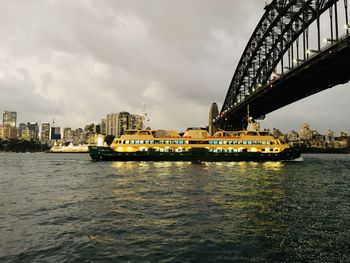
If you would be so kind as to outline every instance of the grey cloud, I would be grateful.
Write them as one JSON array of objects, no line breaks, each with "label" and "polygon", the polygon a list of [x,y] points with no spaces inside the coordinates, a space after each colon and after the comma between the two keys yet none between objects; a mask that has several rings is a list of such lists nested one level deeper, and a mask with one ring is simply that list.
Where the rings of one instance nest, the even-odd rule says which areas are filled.
[{"label": "grey cloud", "polygon": [[[209,107],[212,102],[222,103],[236,66],[242,52],[263,12],[264,1],[257,0],[243,1],[222,0],[218,1],[204,0],[159,0],[145,1],[141,0],[57,1],[25,1],[13,0],[0,3],[0,108],[19,111],[21,119],[26,120],[50,121],[57,111],[57,123],[62,126],[78,127],[91,122],[97,122],[108,113],[122,111],[142,113],[142,103],[146,103],[146,107],[151,117],[150,125],[154,128],[165,128],[182,130],[188,126],[204,125],[207,121]],[[310,105],[302,101],[285,108],[296,112],[286,121],[282,121],[286,113],[285,109],[272,113],[264,123],[268,126],[275,125],[282,128],[302,122],[301,113]],[[309,99],[316,105],[327,100],[336,100],[344,95],[343,89]],[[309,118],[317,123],[321,114],[316,111]],[[16,74],[25,74],[27,78],[19,79],[7,77]],[[16,91],[20,97],[11,96],[11,91]],[[349,113],[344,109],[339,116],[345,116]]]}]

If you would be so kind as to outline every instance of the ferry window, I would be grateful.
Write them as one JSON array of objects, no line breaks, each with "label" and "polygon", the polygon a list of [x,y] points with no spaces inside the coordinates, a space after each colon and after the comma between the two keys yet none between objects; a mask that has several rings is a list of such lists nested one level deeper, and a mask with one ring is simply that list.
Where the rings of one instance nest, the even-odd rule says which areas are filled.
[{"label": "ferry window", "polygon": [[254,132],[247,132],[247,135],[250,136],[255,136],[258,135]]},{"label": "ferry window", "polygon": [[270,134],[267,132],[263,132],[261,131],[259,132],[260,136],[267,136]]}]

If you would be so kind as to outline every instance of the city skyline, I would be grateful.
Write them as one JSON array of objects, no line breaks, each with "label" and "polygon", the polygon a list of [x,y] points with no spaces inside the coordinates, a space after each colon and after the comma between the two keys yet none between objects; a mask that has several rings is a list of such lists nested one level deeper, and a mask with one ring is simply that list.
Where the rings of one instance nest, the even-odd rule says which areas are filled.
[{"label": "city skyline", "polygon": [[[175,2],[169,1],[154,1],[150,4],[139,1],[129,2],[116,1],[55,2],[38,1],[34,3],[15,1],[3,3],[0,12],[0,36],[3,40],[0,44],[0,84],[2,96],[0,98],[0,111],[8,110],[18,112],[18,122],[36,121],[40,123],[54,121],[61,127],[81,127],[86,123],[98,123],[101,116],[108,112],[128,111],[142,114],[144,102],[151,120],[150,126],[155,129],[173,129],[181,131],[191,126],[202,126],[208,123],[208,114],[211,103],[216,102],[220,109],[238,61],[256,25],[264,11],[265,1],[247,1],[215,1],[206,1]],[[266,120],[261,122],[263,128],[289,130],[299,127],[301,123],[308,122],[319,131],[325,131],[331,127],[337,132],[348,131],[350,127],[345,121],[350,112],[348,104],[350,98],[349,83],[312,96],[288,106],[266,116]],[[164,12],[170,8],[173,12]]]},{"label": "city skyline", "polygon": [[[38,126],[38,135],[42,133],[43,126],[48,125],[48,127],[56,128],[60,129],[60,134],[63,136],[65,129],[74,130],[85,129],[92,125],[99,126],[97,134],[112,135],[118,137],[123,133],[125,129],[140,129],[140,127],[148,128],[147,125],[147,116],[144,116],[124,111],[106,114],[100,118],[100,121],[94,122],[88,122],[80,126],[69,126],[71,127],[57,125],[53,123],[47,122],[42,123],[35,121],[30,121],[18,122],[17,119],[19,117],[17,112],[13,111],[4,111],[2,115],[2,119],[0,127],[12,126],[9,124],[5,124],[4,117],[6,114],[10,113],[15,115],[15,122],[17,122],[16,126],[12,127],[20,131],[25,129],[31,126]],[[263,121],[259,120],[255,122],[261,130],[269,130],[273,134],[276,130],[285,134],[291,133],[299,131],[304,128],[305,125],[313,129],[311,130],[318,134],[323,135],[329,132],[333,132],[335,136],[339,135],[340,136],[345,133],[350,133],[350,130],[341,130],[339,131],[330,126],[323,130],[318,129],[307,121],[300,123],[295,127],[290,128],[292,129],[286,130],[282,129],[278,127],[268,128],[260,126]],[[127,126],[123,126],[125,121],[128,123]],[[210,127],[201,127],[206,128],[210,131]],[[180,130],[177,132],[183,132],[186,130]],[[22,124],[24,127],[20,128]],[[39,131],[39,126],[41,127]]]}]

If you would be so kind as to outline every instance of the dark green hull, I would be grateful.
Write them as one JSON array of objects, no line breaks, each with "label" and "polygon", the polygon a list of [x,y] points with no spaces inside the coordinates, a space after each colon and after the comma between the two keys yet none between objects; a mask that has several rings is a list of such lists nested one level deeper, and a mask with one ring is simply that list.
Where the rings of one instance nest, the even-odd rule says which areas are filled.
[{"label": "dark green hull", "polygon": [[279,153],[270,153],[248,152],[218,153],[209,152],[205,149],[195,149],[191,151],[178,153],[176,152],[162,152],[150,151],[126,153],[118,152],[113,151],[110,147],[104,147],[90,146],[89,150],[92,160],[99,161],[152,161],[157,162],[161,161],[182,162],[223,162],[246,161],[262,162],[267,161],[283,161],[294,160],[300,157],[300,151],[296,149],[286,149]]}]

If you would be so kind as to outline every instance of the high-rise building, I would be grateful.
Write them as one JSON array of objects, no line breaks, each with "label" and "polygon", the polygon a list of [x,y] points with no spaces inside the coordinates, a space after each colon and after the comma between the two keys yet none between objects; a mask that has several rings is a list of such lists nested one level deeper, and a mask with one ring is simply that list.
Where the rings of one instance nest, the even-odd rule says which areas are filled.
[{"label": "high-rise building", "polygon": [[16,127],[17,115],[17,113],[16,112],[4,111],[3,114],[3,125],[5,126]]},{"label": "high-rise building", "polygon": [[48,123],[42,123],[41,134],[41,141],[42,143],[46,143],[48,144],[50,140],[50,124]]},{"label": "high-rise building", "polygon": [[[106,135],[112,135],[116,137],[120,137],[123,133],[124,135],[125,130],[129,129],[129,118],[130,114],[127,112],[121,112],[119,113],[112,113],[107,115],[106,118]],[[134,120],[137,118],[135,117],[132,119]]]},{"label": "high-rise building", "polygon": [[28,122],[27,125],[26,124],[28,130],[32,132],[30,132],[31,136],[31,139],[38,140],[39,136],[39,127],[38,123],[32,123]]},{"label": "high-rise building", "polygon": [[51,140],[60,140],[61,138],[61,136],[60,127],[51,127]]},{"label": "high-rise building", "polygon": [[106,119],[106,135],[112,135],[117,137],[118,123],[118,114],[116,113],[109,113],[111,114],[107,114]]},{"label": "high-rise building", "polygon": [[67,127],[63,129],[63,141],[66,142],[73,142],[73,133],[71,128]]},{"label": "high-rise building", "polygon": [[17,129],[16,127],[12,127],[8,125],[0,125],[0,138],[5,140],[12,139],[16,139],[17,137]]},{"label": "high-rise building", "polygon": [[24,123],[20,123],[19,126],[19,130],[20,132],[24,131],[27,127],[28,126]]},{"label": "high-rise building", "polygon": [[98,124],[94,126],[94,133],[96,134],[100,134],[101,132],[101,126],[102,125]]},{"label": "high-rise building", "polygon": [[120,112],[118,115],[118,124],[117,133],[116,137],[119,137],[124,134],[125,130],[127,130],[129,126],[129,118],[130,114],[127,112]]},{"label": "high-rise building", "polygon": [[105,118],[101,120],[100,131],[101,134],[106,135],[107,133],[107,126],[106,128],[107,123],[106,118]]},{"label": "high-rise building", "polygon": [[136,114],[131,114],[129,115],[128,124],[128,129],[143,129],[144,127],[144,117]]}]

